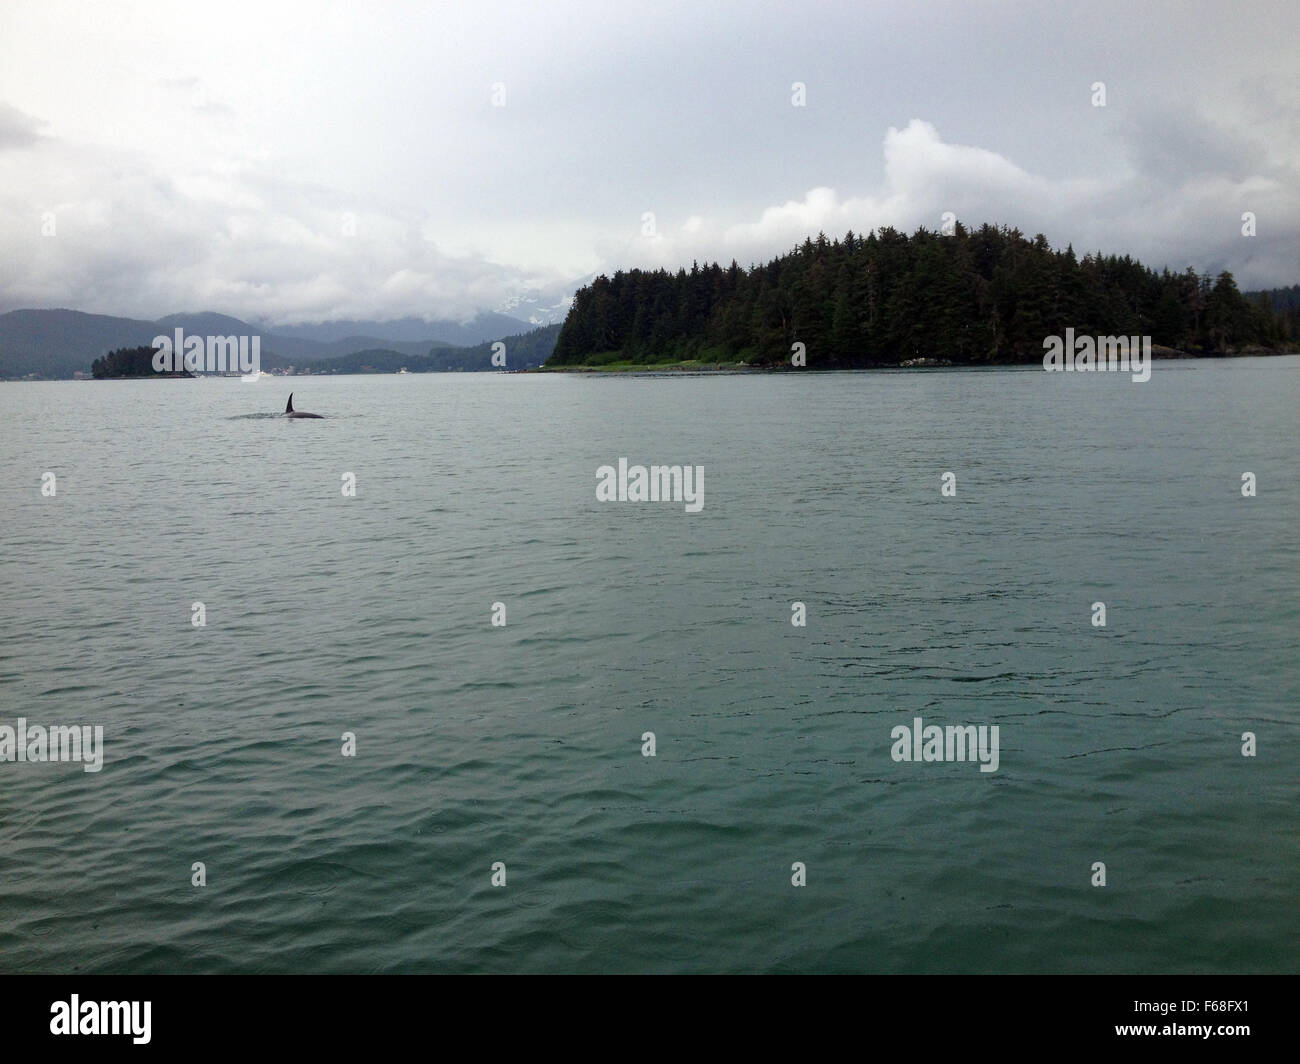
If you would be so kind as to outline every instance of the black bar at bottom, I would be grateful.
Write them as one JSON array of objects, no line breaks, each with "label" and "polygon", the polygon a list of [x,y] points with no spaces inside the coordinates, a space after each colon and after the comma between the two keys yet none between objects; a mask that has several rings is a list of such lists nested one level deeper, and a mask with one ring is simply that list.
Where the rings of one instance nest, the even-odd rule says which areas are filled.
[{"label": "black bar at bottom", "polygon": [[827,1039],[847,1032],[858,1048],[899,1044],[914,1050],[940,1048],[1039,1049],[1120,1047],[1129,1042],[1134,1050],[1204,1047],[1213,1052],[1279,1050],[1294,1043],[1293,980],[1283,976],[1021,977],[1016,976],[839,976],[838,984],[788,977],[695,980],[644,977],[551,979],[414,976],[0,976],[6,1050],[158,1053],[283,1048],[337,1053],[419,1045],[488,1055],[517,1043],[535,1051],[568,1049],[620,1055],[637,1047],[677,1052],[725,1043],[733,1049],[756,1039],[773,1051],[779,1042],[818,1055],[829,1047]]}]

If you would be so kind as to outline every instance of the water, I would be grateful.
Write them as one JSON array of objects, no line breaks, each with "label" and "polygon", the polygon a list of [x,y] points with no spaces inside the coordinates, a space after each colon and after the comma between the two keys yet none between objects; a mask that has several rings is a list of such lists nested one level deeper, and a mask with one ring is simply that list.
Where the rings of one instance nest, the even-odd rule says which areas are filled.
[{"label": "water", "polygon": [[[103,724],[105,766],[0,763],[0,971],[119,972],[684,971],[1056,972],[1294,971],[1296,822],[1300,358],[1156,363],[1151,381],[1013,370],[688,377],[424,375],[263,380],[8,384],[0,387],[3,548],[0,560],[0,723]],[[1000,767],[892,761],[890,730],[915,718],[1000,726]],[[596,468],[618,461],[704,465],[704,508],[595,501]],[[320,421],[276,419],[289,389]],[[1241,497],[1242,472],[1257,474],[1258,498]],[[940,497],[942,472],[956,473],[957,497]],[[1242,732],[1257,733],[1258,757],[1242,757]],[[807,628],[790,624],[793,601],[807,603]],[[1106,603],[1107,627],[1092,627],[1092,602]],[[57,496],[40,494],[44,471],[57,474]],[[791,886],[793,862],[806,864],[807,887]],[[491,626],[493,602],[506,604],[507,626]],[[641,756],[644,732],[655,732],[657,757]],[[341,756],[343,733],[356,734],[356,757]]]}]

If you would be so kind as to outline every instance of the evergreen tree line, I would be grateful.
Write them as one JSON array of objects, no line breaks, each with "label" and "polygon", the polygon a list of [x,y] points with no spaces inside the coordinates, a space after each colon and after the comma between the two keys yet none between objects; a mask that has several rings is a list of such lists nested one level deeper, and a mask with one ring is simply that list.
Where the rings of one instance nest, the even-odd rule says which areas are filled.
[{"label": "evergreen tree line", "polygon": [[185,370],[178,372],[157,372],[153,366],[153,359],[157,350],[150,345],[131,348],[124,347],[111,351],[104,356],[93,360],[91,368],[93,379],[148,377],[193,377],[191,373]]},{"label": "evergreen tree line", "polygon": [[1281,319],[1283,325],[1284,339],[1292,341],[1300,341],[1300,283],[1287,287],[1251,294],[1247,297],[1270,306]]},{"label": "evergreen tree line", "polygon": [[958,364],[1041,361],[1044,338],[1073,327],[1077,335],[1150,335],[1154,344],[1194,353],[1229,353],[1247,347],[1277,348],[1300,340],[1300,316],[1274,307],[1268,292],[1247,300],[1229,273],[1155,272],[1130,257],[1052,250],[1043,234],[1028,240],[1019,230],[985,224],[973,232],[958,223],[950,236],[920,228],[910,237],[887,226],[862,238],[851,231],[841,240],[809,239],[789,253],[748,269],[693,263],[690,271],[632,270],[599,277],[578,291],[547,365],[594,365],[619,360],[648,363],[685,359],[789,365],[793,343],[804,344],[808,366],[821,368],[891,365],[916,357],[940,358]]}]

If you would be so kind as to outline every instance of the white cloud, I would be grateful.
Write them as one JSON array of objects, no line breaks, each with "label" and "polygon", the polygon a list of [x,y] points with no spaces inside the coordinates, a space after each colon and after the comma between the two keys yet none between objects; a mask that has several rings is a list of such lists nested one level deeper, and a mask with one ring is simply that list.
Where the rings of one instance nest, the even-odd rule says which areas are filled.
[{"label": "white cloud", "polygon": [[[48,138],[0,155],[0,233],[8,252],[0,262],[0,309],[67,305],[93,312],[152,317],[182,309],[208,309],[271,321],[412,316],[462,318],[503,305],[524,290],[552,287],[563,278],[555,271],[526,270],[471,253],[451,256],[426,234],[429,222],[417,211],[369,202],[359,209],[353,199],[329,188],[280,178],[266,163],[218,164],[166,175],[144,156]],[[54,236],[41,234],[45,217],[53,217]]]},{"label": "white cloud", "polygon": [[[757,263],[782,253],[821,231],[835,239],[852,230],[861,234],[887,225],[908,232],[922,226],[937,231],[947,210],[971,228],[986,222],[1020,228],[1028,237],[1042,231],[1056,247],[1072,242],[1077,250],[1133,255],[1154,268],[1187,266],[1215,270],[1234,264],[1240,284],[1268,286],[1300,274],[1295,252],[1300,231],[1300,206],[1287,190],[1295,186],[1269,177],[1228,178],[1187,172],[1160,184],[1130,167],[1122,167],[1108,176],[1056,178],[1035,174],[991,150],[945,142],[932,124],[915,118],[902,129],[890,127],[883,139],[884,181],[876,191],[844,198],[827,186],[811,188],[803,197],[764,209],[755,221],[732,222],[697,214],[654,239],[604,245],[601,250],[609,269],[630,266],[675,268],[692,260]],[[1240,212],[1253,209],[1272,229],[1246,245],[1240,231]]]}]

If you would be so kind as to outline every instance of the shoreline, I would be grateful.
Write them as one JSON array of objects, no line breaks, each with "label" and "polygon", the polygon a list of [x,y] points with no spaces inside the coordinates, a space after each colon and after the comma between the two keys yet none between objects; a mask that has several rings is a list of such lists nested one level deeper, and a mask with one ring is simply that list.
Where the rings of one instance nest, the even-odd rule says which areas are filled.
[{"label": "shoreline", "polygon": [[[872,372],[905,370],[1042,368],[1038,361],[1003,361],[955,363],[949,360],[923,357],[895,363],[795,367],[784,363],[762,364],[693,360],[647,363],[621,361],[598,365],[538,366],[513,370],[421,370],[407,376],[454,373],[557,374],[618,374],[647,375],[764,374],[812,371],[818,373],[841,372]],[[1155,345],[1152,350],[1152,361],[1178,361],[1229,360],[1254,357],[1282,357],[1300,355],[1300,349],[1253,348],[1227,352],[1194,353]],[[60,381],[91,382],[107,380],[201,379],[193,374],[164,373],[135,376],[89,377],[0,377],[0,383],[27,383]],[[349,373],[329,372],[285,375],[273,373],[268,375],[275,379],[353,376],[398,376],[398,371],[370,371]],[[204,376],[238,376],[217,374]]]},{"label": "shoreline", "polygon": [[[744,362],[717,362],[698,360],[686,360],[639,363],[621,360],[599,365],[581,364],[536,367],[516,372],[527,373],[629,373],[638,374],[717,373],[782,373],[809,370],[816,372],[862,372],[923,369],[960,369],[1025,368],[1042,367],[1039,361],[1001,361],[955,363],[946,359],[922,357],[894,363],[794,367],[785,363],[755,364]],[[1300,354],[1300,350],[1289,350],[1274,348],[1252,348],[1229,352],[1195,353],[1153,344],[1151,360],[1223,360],[1251,357],[1280,357]]]}]

